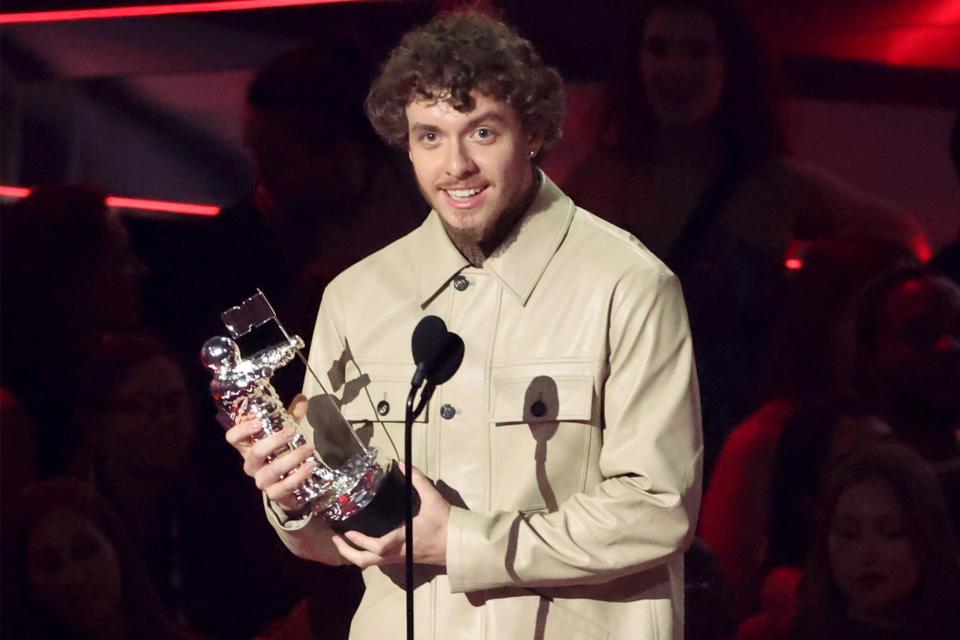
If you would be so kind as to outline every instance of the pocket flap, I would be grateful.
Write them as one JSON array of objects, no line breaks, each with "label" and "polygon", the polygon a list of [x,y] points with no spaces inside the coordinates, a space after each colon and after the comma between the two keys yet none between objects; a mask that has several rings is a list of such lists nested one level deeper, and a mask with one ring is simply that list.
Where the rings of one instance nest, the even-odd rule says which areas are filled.
[{"label": "pocket flap", "polygon": [[590,421],[592,417],[594,389],[593,376],[587,375],[545,376],[495,380],[492,399],[493,405],[492,418],[495,423],[530,423],[564,421]]}]

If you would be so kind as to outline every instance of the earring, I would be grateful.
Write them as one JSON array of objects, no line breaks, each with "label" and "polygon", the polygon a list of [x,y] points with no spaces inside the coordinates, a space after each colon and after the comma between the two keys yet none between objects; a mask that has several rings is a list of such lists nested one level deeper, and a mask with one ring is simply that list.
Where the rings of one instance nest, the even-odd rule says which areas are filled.
[{"label": "earring", "polygon": [[530,158],[532,158],[536,157],[537,153],[537,150],[530,149],[529,154]]}]

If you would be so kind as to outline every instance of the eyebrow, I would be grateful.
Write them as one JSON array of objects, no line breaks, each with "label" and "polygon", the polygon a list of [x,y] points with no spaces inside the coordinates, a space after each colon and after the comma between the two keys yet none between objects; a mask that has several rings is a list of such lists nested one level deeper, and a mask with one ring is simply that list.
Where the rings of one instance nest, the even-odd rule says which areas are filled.
[{"label": "eyebrow", "polygon": [[[490,121],[502,124],[506,122],[505,116],[498,111],[488,110],[471,119],[466,125],[466,128],[471,129],[484,122]],[[415,122],[411,127],[411,132],[417,133],[424,132],[439,131],[439,127],[433,125]]]}]

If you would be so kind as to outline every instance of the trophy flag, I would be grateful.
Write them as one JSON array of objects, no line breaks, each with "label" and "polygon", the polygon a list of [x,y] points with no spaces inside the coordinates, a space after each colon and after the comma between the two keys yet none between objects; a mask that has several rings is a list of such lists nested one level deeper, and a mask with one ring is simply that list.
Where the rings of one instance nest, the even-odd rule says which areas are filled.
[{"label": "trophy flag", "polygon": [[233,338],[235,339],[247,334],[253,329],[273,320],[277,320],[275,311],[262,291],[258,289],[256,294],[245,300],[240,304],[222,312],[221,319]]}]

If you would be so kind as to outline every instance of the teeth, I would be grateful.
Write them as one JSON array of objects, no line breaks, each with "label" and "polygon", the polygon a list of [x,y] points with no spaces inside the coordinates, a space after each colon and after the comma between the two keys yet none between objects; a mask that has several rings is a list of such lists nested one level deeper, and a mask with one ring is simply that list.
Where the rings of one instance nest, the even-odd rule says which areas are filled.
[{"label": "teeth", "polygon": [[472,189],[465,189],[447,190],[447,193],[452,197],[456,199],[465,199],[473,196],[479,193],[482,190],[478,188],[474,188]]}]

